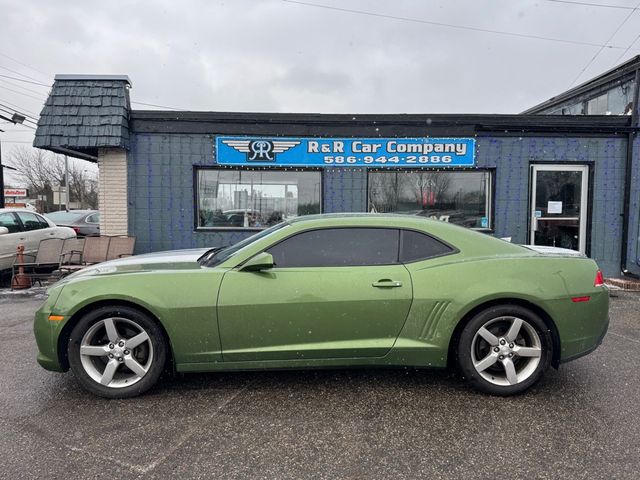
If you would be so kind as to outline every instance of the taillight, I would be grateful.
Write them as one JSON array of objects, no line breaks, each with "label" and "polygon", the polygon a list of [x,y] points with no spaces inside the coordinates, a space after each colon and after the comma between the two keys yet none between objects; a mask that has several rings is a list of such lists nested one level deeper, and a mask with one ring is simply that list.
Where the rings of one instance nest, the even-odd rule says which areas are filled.
[{"label": "taillight", "polygon": [[605,285],[604,284],[604,280],[602,272],[599,270],[598,269],[594,282],[594,286],[596,287]]},{"label": "taillight", "polygon": [[77,227],[73,227],[71,228],[75,231],[76,235],[80,233],[80,229]]}]

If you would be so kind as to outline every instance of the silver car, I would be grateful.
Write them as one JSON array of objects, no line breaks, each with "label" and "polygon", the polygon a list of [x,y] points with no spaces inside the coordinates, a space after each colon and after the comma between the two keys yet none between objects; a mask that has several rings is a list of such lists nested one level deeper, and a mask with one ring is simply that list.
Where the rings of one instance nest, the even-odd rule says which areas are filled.
[{"label": "silver car", "polygon": [[[75,230],[67,227],[59,227],[40,214],[24,209],[5,208],[0,210],[0,271],[11,268],[14,261],[17,246],[22,243],[25,247],[25,253],[35,255],[41,240],[48,238],[68,238],[76,236]],[[29,261],[29,257],[24,260]]]}]

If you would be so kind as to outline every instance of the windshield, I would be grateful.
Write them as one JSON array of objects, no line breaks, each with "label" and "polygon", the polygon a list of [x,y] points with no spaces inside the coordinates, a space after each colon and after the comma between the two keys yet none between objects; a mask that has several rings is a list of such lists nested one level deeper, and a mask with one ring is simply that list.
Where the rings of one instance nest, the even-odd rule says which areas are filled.
[{"label": "windshield", "polygon": [[261,239],[288,225],[286,222],[282,222],[249,237],[233,245],[220,249],[214,249],[203,256],[199,261],[202,266],[212,267],[218,265],[229,258],[241,249],[256,241]]},{"label": "windshield", "polygon": [[58,211],[44,215],[55,223],[72,223],[82,218],[85,214],[84,212],[64,211]]}]

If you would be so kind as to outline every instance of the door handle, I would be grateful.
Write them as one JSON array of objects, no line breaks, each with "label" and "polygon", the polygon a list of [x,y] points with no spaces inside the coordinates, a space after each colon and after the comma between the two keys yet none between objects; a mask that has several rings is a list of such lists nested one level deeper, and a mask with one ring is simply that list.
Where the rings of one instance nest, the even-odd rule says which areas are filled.
[{"label": "door handle", "polygon": [[372,284],[373,287],[384,288],[393,288],[400,287],[402,286],[402,282],[388,279],[383,279],[373,283]]}]

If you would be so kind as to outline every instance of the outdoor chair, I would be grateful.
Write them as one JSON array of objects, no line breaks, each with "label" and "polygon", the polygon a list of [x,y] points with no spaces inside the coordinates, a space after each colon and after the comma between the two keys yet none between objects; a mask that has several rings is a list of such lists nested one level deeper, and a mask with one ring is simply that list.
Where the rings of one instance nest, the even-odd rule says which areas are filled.
[{"label": "outdoor chair", "polygon": [[61,276],[74,272],[87,266],[106,261],[111,237],[105,236],[88,236],[84,238],[84,243],[78,260],[77,251],[72,253],[76,254],[68,256],[75,261],[66,263],[60,262],[59,268]]},{"label": "outdoor chair", "polygon": [[115,236],[111,238],[107,254],[107,260],[111,260],[133,255],[135,245],[136,237],[130,236]]},{"label": "outdoor chair", "polygon": [[49,238],[40,241],[36,255],[24,253],[24,257],[30,257],[32,261],[17,262],[17,255],[12,268],[12,279],[11,284],[13,288],[17,273],[28,277],[33,281],[37,281],[42,287],[42,280],[50,278],[53,270],[59,267],[61,254],[66,239],[56,238]]}]

